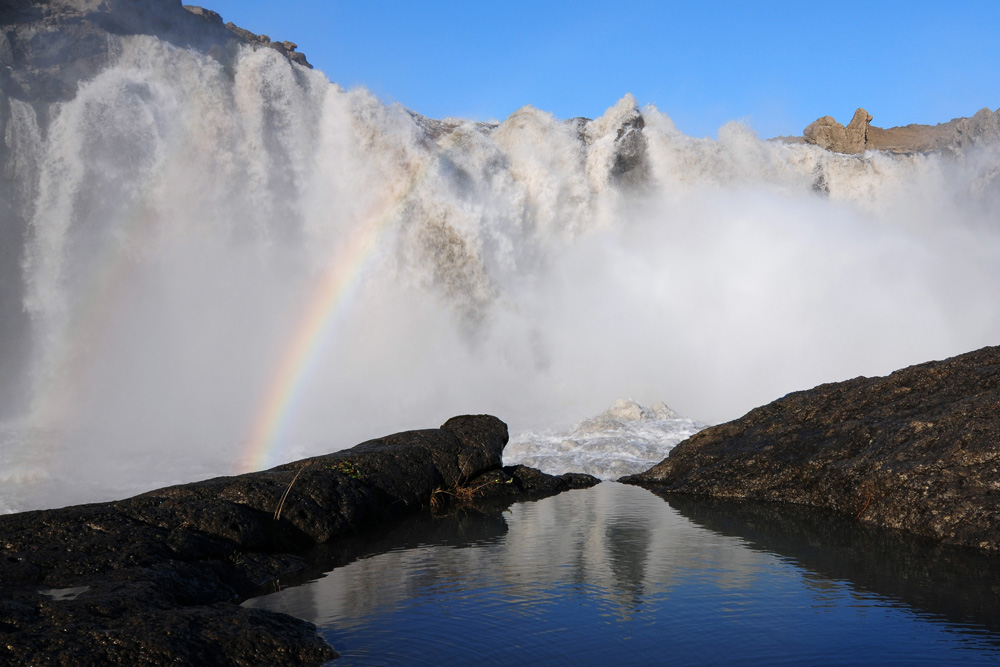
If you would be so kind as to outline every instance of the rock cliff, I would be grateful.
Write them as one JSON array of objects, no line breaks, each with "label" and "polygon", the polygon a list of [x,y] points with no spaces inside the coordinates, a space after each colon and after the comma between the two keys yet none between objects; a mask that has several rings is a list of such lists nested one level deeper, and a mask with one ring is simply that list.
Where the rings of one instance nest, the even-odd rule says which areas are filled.
[{"label": "rock cliff", "polygon": [[734,421],[704,430],[674,448],[665,460],[645,472],[621,480],[666,492],[794,503],[833,510],[867,524],[906,531],[938,541],[1000,552],[1000,347],[991,347],[943,361],[931,362],[898,371],[886,377],[859,378],[790,394]]},{"label": "rock cliff", "polygon": [[274,48],[299,64],[308,66],[305,56],[296,52],[294,43],[272,41],[267,36],[257,35],[231,24],[224,24],[220,14],[194,6],[185,7],[177,0],[51,0],[45,3],[34,0],[12,0],[0,15],[0,88],[6,95],[28,101],[37,106],[72,98],[80,82],[91,78],[103,69],[112,58],[116,47],[114,36],[145,34],[154,35],[178,45],[211,53],[220,59],[232,56],[232,49],[240,43]]}]

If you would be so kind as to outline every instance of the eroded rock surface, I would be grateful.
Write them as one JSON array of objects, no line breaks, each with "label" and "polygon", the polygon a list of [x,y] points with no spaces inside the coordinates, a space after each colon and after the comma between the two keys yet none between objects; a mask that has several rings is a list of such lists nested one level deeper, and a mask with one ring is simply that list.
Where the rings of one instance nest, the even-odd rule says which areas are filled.
[{"label": "eroded rock surface", "polygon": [[866,149],[869,124],[873,118],[865,109],[858,108],[849,124],[845,127],[830,116],[820,118],[805,128],[804,135],[806,142],[815,144],[834,152],[849,154],[856,154],[863,153]]},{"label": "eroded rock surface", "polygon": [[666,492],[786,502],[831,509],[865,523],[902,530],[939,541],[1000,551],[1000,347],[990,347],[943,361],[926,363],[898,371],[886,377],[857,378],[787,395],[732,422],[706,429],[675,447],[665,460],[647,471],[620,480]]},{"label": "eroded rock surface", "polygon": [[957,118],[947,122],[934,125],[913,124],[885,129],[873,126],[869,128],[868,139],[868,149],[879,150],[897,153],[926,152],[944,152],[957,153],[975,145],[994,143],[1000,139],[1000,110],[994,112],[984,107],[971,117]]},{"label": "eroded rock surface", "polygon": [[155,490],[126,500],[0,516],[0,663],[43,665],[117,664],[278,665],[319,664],[336,656],[311,624],[282,614],[237,606],[267,582],[308,567],[308,550],[412,514],[472,503],[507,504],[597,483],[597,479],[577,474],[556,478],[521,467],[501,468],[502,451],[508,439],[506,424],[493,416],[454,417],[438,429],[404,432],[363,443],[353,448],[259,472]]},{"label": "eroded rock surface", "polygon": [[870,125],[873,118],[866,110],[859,108],[846,128],[830,116],[819,118],[804,129],[802,137],[779,137],[775,139],[787,143],[811,143],[831,151],[848,154],[860,154],[868,150],[882,151],[901,154],[918,153],[933,153],[960,154],[973,146],[995,144],[1000,138],[1000,109],[993,111],[987,108],[980,109],[974,116],[958,118],[935,125],[910,124],[905,126],[886,128]]}]

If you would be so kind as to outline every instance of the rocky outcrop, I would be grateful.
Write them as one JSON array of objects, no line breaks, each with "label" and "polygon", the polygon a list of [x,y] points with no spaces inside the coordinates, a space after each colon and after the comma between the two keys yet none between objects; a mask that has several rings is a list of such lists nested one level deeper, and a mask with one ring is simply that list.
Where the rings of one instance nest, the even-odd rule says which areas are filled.
[{"label": "rocky outcrop", "polygon": [[943,361],[931,362],[901,370],[886,377],[859,378],[790,394],[734,421],[704,430],[674,448],[666,459],[649,470],[620,480],[666,492],[794,503],[832,510],[867,524],[906,531],[938,541],[1000,551],[1000,347],[991,347]]},{"label": "rocky outcrop", "polygon": [[887,129],[871,125],[872,116],[859,107],[848,127],[844,127],[830,116],[821,117],[805,128],[803,137],[778,137],[773,140],[788,143],[811,143],[834,152],[850,154],[860,154],[867,150],[873,150],[904,154],[909,153],[928,153],[932,152],[961,153],[970,147],[997,142],[1000,138],[1000,109],[994,112],[985,107],[971,117],[956,118],[948,122],[935,125],[912,124]]},{"label": "rocky outcrop", "polygon": [[866,148],[869,124],[873,117],[862,108],[858,108],[849,124],[845,127],[830,116],[820,118],[805,128],[804,133],[805,141],[819,146],[834,152],[849,154],[859,154],[864,152]]},{"label": "rocky outcrop", "polygon": [[628,186],[642,185],[648,178],[646,160],[648,142],[642,131],[646,122],[637,108],[633,115],[624,120],[616,132],[614,160],[610,173],[614,182]]},{"label": "rocky outcrop", "polygon": [[308,567],[307,550],[319,544],[330,544],[410,514],[480,503],[496,507],[598,482],[582,474],[554,478],[523,467],[501,468],[501,455],[508,438],[506,424],[492,416],[453,417],[439,429],[405,432],[370,441],[350,449],[260,472],[159,489],[127,500],[0,516],[0,663],[45,665],[114,664],[151,665],[178,662],[197,665],[318,664],[336,656],[310,624],[286,615],[237,606],[270,580]]},{"label": "rocky outcrop", "polygon": [[900,153],[923,152],[961,152],[968,148],[979,144],[994,143],[1000,140],[1000,110],[994,112],[984,107],[971,117],[954,119],[948,122],[935,125],[924,125],[914,124],[886,129],[870,127],[868,141],[868,149]]}]

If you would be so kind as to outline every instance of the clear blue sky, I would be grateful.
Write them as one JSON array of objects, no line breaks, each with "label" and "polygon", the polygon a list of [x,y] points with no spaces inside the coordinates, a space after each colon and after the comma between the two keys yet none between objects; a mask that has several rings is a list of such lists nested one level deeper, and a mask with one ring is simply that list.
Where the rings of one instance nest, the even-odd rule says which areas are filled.
[{"label": "clear blue sky", "polygon": [[943,122],[987,107],[1000,108],[1000,0],[884,2],[781,2],[755,1],[620,2],[521,0],[498,2],[335,0],[199,0],[237,25],[278,40],[293,40],[316,68],[344,87],[366,86],[381,98],[435,118],[453,116],[477,120],[502,119],[526,103],[564,118],[599,115],[627,92],[669,114],[682,131],[695,136],[712,136],[728,120],[744,120],[762,137],[797,133],[818,116],[831,115],[846,124],[858,105],[867,108],[878,126]]}]

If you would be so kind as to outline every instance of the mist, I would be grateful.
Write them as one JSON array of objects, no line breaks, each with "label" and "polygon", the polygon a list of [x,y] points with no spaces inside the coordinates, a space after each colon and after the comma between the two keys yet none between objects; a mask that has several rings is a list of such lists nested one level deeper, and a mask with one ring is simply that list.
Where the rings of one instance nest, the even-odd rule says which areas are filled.
[{"label": "mist", "polygon": [[[1000,324],[1000,244],[994,215],[1000,159],[993,149],[954,155],[836,155],[813,146],[763,141],[736,122],[720,128],[718,141],[685,137],[664,113],[625,96],[594,121],[565,121],[527,106],[496,126],[426,119],[293,65],[270,49],[243,50],[232,72],[211,58],[147,37],[126,37],[118,61],[56,108],[45,133],[26,104],[12,116],[13,146],[23,168],[20,207],[31,223],[25,249],[23,303],[31,317],[30,374],[19,391],[31,399],[24,415],[3,426],[3,510],[93,500],[339,449],[397,430],[432,427],[459,413],[495,413],[514,433],[565,426],[601,411],[619,397],[666,402],[681,414],[710,424],[733,419],[788,392],[859,375],[874,375],[996,343]],[[290,348],[311,317],[322,318],[269,437],[255,444],[255,432]],[[328,297],[317,296],[331,271],[347,267]]]}]

